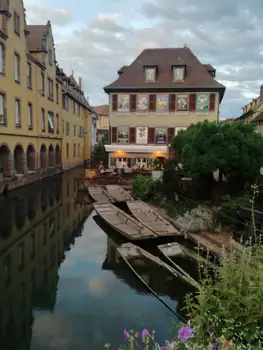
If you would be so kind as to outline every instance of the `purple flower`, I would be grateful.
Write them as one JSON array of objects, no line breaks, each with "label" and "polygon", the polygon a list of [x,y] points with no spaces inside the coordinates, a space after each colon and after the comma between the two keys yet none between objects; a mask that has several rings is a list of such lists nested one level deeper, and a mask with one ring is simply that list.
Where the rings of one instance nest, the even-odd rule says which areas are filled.
[{"label": "purple flower", "polygon": [[143,339],[147,337],[148,333],[148,330],[147,329],[143,329],[142,333],[141,334],[141,335]]},{"label": "purple flower", "polygon": [[189,339],[194,337],[194,329],[192,328],[188,325],[187,325],[183,327],[178,331],[178,338],[183,342],[187,342],[188,340]]},{"label": "purple flower", "polygon": [[129,334],[127,330],[125,328],[123,332],[124,336],[124,341],[127,341],[129,337]]},{"label": "purple flower", "polygon": [[212,346],[211,350],[217,350],[217,343],[213,343]]}]

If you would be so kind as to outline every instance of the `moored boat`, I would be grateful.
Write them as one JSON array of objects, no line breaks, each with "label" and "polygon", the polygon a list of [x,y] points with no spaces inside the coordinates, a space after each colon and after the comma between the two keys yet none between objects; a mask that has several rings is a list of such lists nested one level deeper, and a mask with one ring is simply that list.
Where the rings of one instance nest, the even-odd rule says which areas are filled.
[{"label": "moored boat", "polygon": [[116,185],[108,185],[107,184],[106,189],[109,194],[114,200],[116,203],[120,203],[128,201],[133,201],[133,197],[126,191],[120,186]]},{"label": "moored boat", "polygon": [[99,186],[88,186],[88,192],[91,198],[96,202],[104,203],[111,202],[109,203],[114,203],[114,201],[111,197],[106,190]]}]

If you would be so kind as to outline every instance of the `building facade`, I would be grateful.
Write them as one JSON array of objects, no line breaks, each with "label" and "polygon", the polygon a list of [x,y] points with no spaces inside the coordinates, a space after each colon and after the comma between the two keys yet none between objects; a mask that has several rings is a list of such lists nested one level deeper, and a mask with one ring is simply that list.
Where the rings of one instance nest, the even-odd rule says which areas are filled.
[{"label": "building facade", "polygon": [[97,125],[96,123],[97,129],[98,141],[100,141],[104,136],[108,134],[109,130],[109,105],[100,105],[102,106],[97,106],[93,107],[97,114]]},{"label": "building facade", "polygon": [[[84,159],[84,112],[90,108],[79,85],[74,81],[73,77],[67,77],[57,65],[55,48],[50,21],[45,25],[39,25],[27,26],[25,12],[22,0],[0,1],[0,117],[0,194],[4,189],[9,190],[48,176],[83,163]],[[68,100],[68,108],[63,104],[66,96]],[[67,134],[66,123],[70,124]]]},{"label": "building facade", "polygon": [[253,123],[256,124],[256,130],[261,133],[263,134],[263,85],[261,85],[260,88],[260,95],[256,98],[254,98],[251,102],[247,104],[242,108],[242,112],[241,116],[235,119],[235,122]]},{"label": "building facade", "polygon": [[172,139],[179,131],[187,128],[190,124],[206,120],[219,121],[219,107],[225,91],[225,87],[215,80],[215,69],[209,65],[203,65],[188,47],[171,49],[145,49],[130,66],[125,66],[118,71],[119,76],[117,80],[103,89],[109,96],[110,141],[106,148],[109,153],[109,167],[126,165],[131,166],[135,165],[144,166],[149,166],[155,158],[167,158],[168,146]]}]

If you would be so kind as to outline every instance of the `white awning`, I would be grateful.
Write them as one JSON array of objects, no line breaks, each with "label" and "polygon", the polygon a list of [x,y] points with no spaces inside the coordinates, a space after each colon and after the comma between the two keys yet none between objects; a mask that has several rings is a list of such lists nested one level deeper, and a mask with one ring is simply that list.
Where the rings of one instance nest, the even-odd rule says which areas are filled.
[{"label": "white awning", "polygon": [[167,154],[167,145],[132,145],[114,144],[110,145],[105,145],[105,148],[107,152],[118,152],[116,151],[135,153],[151,153],[158,152]]}]

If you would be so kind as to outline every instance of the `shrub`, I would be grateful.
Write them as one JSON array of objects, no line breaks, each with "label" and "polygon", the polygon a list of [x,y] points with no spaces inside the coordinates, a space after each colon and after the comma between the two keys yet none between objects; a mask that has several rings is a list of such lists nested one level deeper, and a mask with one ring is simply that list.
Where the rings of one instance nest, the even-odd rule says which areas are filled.
[{"label": "shrub", "polygon": [[217,220],[220,220],[223,224],[232,226],[236,225],[237,221],[239,220],[237,216],[237,211],[239,207],[248,207],[250,206],[249,201],[249,196],[244,196],[240,197],[232,198],[228,195],[222,197],[222,201],[220,209],[218,211]]},{"label": "shrub", "polygon": [[149,200],[149,201],[153,200],[157,200],[162,197],[161,196],[160,191],[161,183],[158,181],[153,180],[152,177],[148,177],[140,175],[137,175],[137,176],[132,185],[132,193],[135,198],[138,198],[142,200]]},{"label": "shrub", "polygon": [[233,251],[227,255],[224,251],[222,255],[221,265],[218,271],[218,278],[215,283],[210,279],[203,280],[197,296],[191,295],[187,297],[187,301],[189,316],[194,326],[198,327],[199,340],[205,341],[208,329],[212,332],[215,338],[223,336],[234,343],[237,349],[252,349],[254,350],[263,348],[263,263],[263,248],[260,240],[255,246],[249,246],[238,252]]}]

